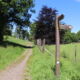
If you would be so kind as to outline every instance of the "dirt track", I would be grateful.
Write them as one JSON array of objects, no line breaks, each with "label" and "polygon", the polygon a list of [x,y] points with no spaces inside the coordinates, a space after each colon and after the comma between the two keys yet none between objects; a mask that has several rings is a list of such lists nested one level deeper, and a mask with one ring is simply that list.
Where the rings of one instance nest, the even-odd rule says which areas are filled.
[{"label": "dirt track", "polygon": [[[1,72],[0,73],[0,80],[24,80],[24,74],[26,66],[26,64],[29,58],[32,54],[32,49],[27,49],[26,54],[26,56],[22,59],[24,60],[20,60],[22,61],[17,64],[14,64],[14,66],[12,66],[5,70]],[[27,80],[28,80],[28,79],[27,78]]]}]

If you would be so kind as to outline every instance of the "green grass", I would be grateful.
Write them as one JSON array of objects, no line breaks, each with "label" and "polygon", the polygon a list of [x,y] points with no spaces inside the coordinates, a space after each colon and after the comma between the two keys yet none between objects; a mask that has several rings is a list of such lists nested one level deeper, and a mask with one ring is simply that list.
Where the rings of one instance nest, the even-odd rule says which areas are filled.
[{"label": "green grass", "polygon": [[28,41],[26,40],[24,40],[12,37],[8,37],[8,39],[6,40],[16,43],[23,45],[25,45],[25,47]]},{"label": "green grass", "polygon": [[[24,47],[16,46],[18,45],[14,46],[12,44],[10,45],[6,44],[8,45],[6,47],[2,46],[0,46],[0,70],[4,69],[9,65],[13,63],[11,62],[13,62],[22,54],[25,49]],[[14,42],[15,45],[15,43],[23,45],[27,45],[27,41],[22,40],[13,38],[14,37],[10,37],[9,36],[8,41],[13,42]]]},{"label": "green grass", "polygon": [[[41,52],[37,46],[33,49],[33,54],[30,59],[29,62],[29,70],[31,71],[29,71],[32,77],[32,80],[56,80],[56,78],[54,74],[55,70],[55,46],[51,45],[53,46],[49,46],[47,45],[46,47],[52,55],[51,55],[47,52],[46,51],[43,53]],[[60,72],[61,72],[60,79],[58,80],[80,80],[80,46],[79,42],[78,44],[73,43],[75,44],[69,44],[61,45],[61,50],[60,63],[61,61]],[[76,58],[77,58],[75,62],[75,45],[76,47],[76,55],[77,53]]]},{"label": "green grass", "polygon": [[42,54],[38,48],[36,46],[33,50],[33,55],[32,55],[30,60],[29,61],[29,66],[30,72],[32,76],[32,80],[53,80],[54,77],[52,77],[54,73],[53,72],[51,68],[53,67],[54,63],[53,62],[54,60],[49,54],[45,53]]}]

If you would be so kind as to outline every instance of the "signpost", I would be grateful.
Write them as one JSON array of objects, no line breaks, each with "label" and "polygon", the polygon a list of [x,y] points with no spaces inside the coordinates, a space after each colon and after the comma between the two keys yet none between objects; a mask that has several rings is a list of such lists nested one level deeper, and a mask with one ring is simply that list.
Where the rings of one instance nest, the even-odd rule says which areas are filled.
[{"label": "signpost", "polygon": [[56,39],[56,50],[55,59],[56,69],[55,73],[58,78],[60,75],[60,35],[59,30],[62,29],[67,30],[72,29],[72,26],[70,25],[63,25],[59,24],[59,21],[63,19],[64,17],[63,13],[62,15],[58,16],[56,14],[55,27],[56,31],[55,35]]},{"label": "signpost", "polygon": [[60,75],[60,37],[59,28],[60,30],[59,25],[59,21],[63,19],[64,17],[64,15],[59,15],[61,16],[56,16],[55,26],[56,32],[55,36],[56,38],[56,50],[55,59],[56,69],[55,73],[57,77],[58,76]]}]

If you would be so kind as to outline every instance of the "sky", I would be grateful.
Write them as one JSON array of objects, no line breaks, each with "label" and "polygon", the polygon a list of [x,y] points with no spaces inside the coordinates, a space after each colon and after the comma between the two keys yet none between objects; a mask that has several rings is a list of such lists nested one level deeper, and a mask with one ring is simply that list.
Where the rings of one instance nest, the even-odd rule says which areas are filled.
[{"label": "sky", "polygon": [[55,7],[56,11],[57,9],[59,14],[57,15],[64,14],[65,18],[64,16],[63,22],[69,25],[72,25],[73,26],[72,31],[72,32],[76,32],[80,30],[80,0],[35,0],[35,7],[34,8],[36,12],[37,13],[33,14],[32,15],[31,21],[37,20],[36,19],[40,11],[43,6],[47,6],[54,9]]}]

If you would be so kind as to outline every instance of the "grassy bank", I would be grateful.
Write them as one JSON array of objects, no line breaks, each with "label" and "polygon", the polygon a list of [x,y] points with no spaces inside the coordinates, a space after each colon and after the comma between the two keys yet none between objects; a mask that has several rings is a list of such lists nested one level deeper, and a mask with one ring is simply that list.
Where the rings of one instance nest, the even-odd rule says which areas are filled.
[{"label": "grassy bank", "polygon": [[[30,73],[32,77],[32,80],[56,80],[56,78],[54,74],[55,72],[55,47],[53,46],[46,46],[46,49],[49,50],[44,52],[44,53],[41,52],[37,46],[33,49],[33,55],[32,55],[30,60],[29,61],[29,66],[28,64],[30,71]],[[61,57],[60,55],[61,63],[61,71],[60,71],[61,73],[60,80],[80,80],[80,62],[79,64],[80,60],[80,52],[79,54],[80,50],[80,44],[67,44],[65,45],[61,45]],[[75,57],[75,53],[76,55],[76,60]]]},{"label": "grassy bank", "polygon": [[24,47],[27,45],[27,41],[22,40],[11,37],[10,36],[7,40],[7,42],[4,42],[3,45],[0,45],[0,70],[1,70],[5,68],[10,64],[13,62],[15,61],[13,60],[16,60],[23,52],[26,48]]}]

